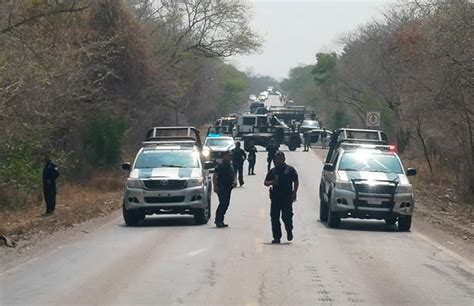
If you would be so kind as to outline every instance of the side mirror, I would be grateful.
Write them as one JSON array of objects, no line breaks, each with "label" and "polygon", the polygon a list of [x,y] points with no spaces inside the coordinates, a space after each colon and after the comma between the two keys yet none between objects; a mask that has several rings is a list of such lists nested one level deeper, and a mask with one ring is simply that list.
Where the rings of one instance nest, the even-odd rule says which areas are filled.
[{"label": "side mirror", "polygon": [[216,165],[215,164],[213,161],[206,161],[204,164],[204,169],[207,170],[215,168]]},{"label": "side mirror", "polygon": [[407,172],[407,176],[415,176],[417,173],[416,169],[412,168],[408,168],[406,174]]},{"label": "side mirror", "polygon": [[324,166],[323,170],[326,171],[332,171],[330,172],[334,171],[334,165],[329,163],[326,163]]},{"label": "side mirror", "polygon": [[131,167],[130,163],[126,162],[128,163],[123,163],[121,167],[123,171],[124,170],[127,171],[131,171]]}]

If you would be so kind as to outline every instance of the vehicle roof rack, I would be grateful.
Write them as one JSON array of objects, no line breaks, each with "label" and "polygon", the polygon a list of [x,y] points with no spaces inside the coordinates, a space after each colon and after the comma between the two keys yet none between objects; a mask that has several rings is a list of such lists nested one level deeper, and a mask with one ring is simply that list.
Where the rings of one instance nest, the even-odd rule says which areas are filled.
[{"label": "vehicle roof rack", "polygon": [[182,126],[178,127],[174,127],[154,127],[148,130],[146,134],[146,142],[154,142],[154,145],[163,144],[169,144],[192,143],[202,150],[202,145],[200,137],[200,133],[198,129],[190,126]]},{"label": "vehicle roof rack", "polygon": [[343,128],[339,128],[334,131],[331,137],[329,144],[329,150],[325,162],[329,162],[333,154],[338,147],[343,143],[365,144],[384,145],[388,145],[388,138],[385,132],[379,130],[363,129]]}]

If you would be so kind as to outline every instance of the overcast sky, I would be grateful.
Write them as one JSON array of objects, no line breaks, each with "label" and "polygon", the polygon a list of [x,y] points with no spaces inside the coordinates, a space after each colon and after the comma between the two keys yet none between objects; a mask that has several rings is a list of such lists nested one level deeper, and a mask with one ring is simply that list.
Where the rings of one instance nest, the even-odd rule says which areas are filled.
[{"label": "overcast sky", "polygon": [[380,18],[383,8],[396,1],[390,0],[368,0],[364,1],[348,0],[248,0],[253,5],[252,20],[252,26],[265,40],[260,54],[233,57],[229,61],[243,71],[250,70],[255,73],[280,78],[286,77],[291,68],[301,64],[315,64],[315,53],[338,50],[337,40],[354,30],[360,25],[377,18]]}]

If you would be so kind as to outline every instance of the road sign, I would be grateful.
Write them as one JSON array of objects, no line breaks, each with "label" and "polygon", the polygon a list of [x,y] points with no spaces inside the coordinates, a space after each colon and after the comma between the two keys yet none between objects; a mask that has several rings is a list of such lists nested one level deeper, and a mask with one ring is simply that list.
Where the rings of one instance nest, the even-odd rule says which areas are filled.
[{"label": "road sign", "polygon": [[367,127],[379,127],[380,125],[380,112],[367,112],[367,117],[366,121]]}]

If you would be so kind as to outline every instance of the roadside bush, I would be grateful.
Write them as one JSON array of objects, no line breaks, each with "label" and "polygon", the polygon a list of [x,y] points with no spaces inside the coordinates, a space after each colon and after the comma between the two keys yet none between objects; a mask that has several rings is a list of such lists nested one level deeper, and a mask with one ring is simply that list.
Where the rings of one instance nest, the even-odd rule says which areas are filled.
[{"label": "roadside bush", "polygon": [[121,118],[108,118],[100,117],[92,120],[86,130],[84,144],[85,142],[85,149],[88,162],[92,165],[104,168],[109,168],[118,164],[121,159],[121,145],[124,138],[127,127],[126,121]]}]

